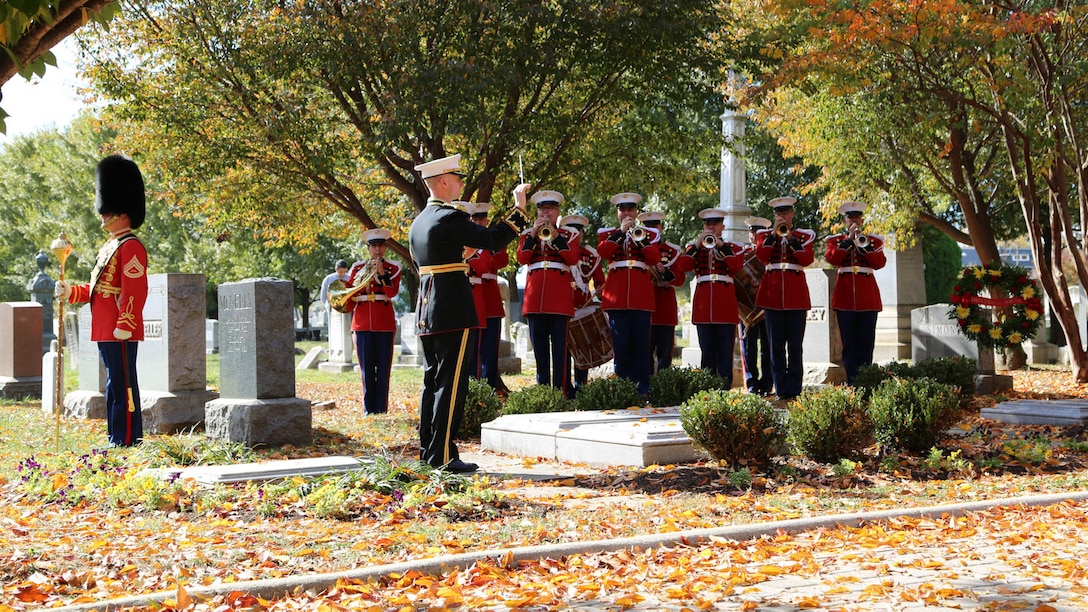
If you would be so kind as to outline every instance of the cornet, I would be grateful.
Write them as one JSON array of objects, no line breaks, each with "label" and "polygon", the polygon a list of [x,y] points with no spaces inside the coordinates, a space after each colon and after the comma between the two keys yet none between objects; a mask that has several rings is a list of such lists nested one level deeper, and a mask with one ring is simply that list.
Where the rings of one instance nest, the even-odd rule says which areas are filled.
[{"label": "cornet", "polygon": [[717,242],[716,237],[712,234],[708,234],[703,235],[702,242],[702,246],[706,249],[711,249],[715,247]]},{"label": "cornet", "polygon": [[775,233],[780,237],[784,237],[788,236],[791,232],[791,226],[787,223],[780,223],[775,229]]}]

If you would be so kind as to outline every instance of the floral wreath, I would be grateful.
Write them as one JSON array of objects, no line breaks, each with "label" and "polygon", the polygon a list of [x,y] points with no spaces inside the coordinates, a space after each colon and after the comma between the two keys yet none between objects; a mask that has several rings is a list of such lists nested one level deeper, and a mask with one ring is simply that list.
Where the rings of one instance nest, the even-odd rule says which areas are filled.
[{"label": "floral wreath", "polygon": [[[1034,282],[1028,278],[1028,271],[1018,266],[988,264],[984,266],[970,266],[963,269],[950,298],[952,308],[949,314],[956,317],[961,332],[970,339],[977,341],[980,346],[1000,348],[1016,346],[1034,336],[1042,322],[1042,303]],[[986,287],[994,297],[983,297],[978,294]],[[998,309],[995,323],[990,308]]]}]

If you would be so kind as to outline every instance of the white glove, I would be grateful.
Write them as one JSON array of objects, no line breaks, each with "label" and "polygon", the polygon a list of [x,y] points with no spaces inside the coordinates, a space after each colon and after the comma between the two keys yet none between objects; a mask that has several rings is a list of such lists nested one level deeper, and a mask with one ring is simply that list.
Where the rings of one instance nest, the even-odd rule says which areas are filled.
[{"label": "white glove", "polygon": [[118,328],[113,329],[113,335],[115,339],[123,341],[128,339],[132,337],[132,332],[130,331]]},{"label": "white glove", "polygon": [[54,292],[56,297],[62,300],[67,300],[71,294],[72,290],[70,285],[64,281],[58,281],[55,283]]}]

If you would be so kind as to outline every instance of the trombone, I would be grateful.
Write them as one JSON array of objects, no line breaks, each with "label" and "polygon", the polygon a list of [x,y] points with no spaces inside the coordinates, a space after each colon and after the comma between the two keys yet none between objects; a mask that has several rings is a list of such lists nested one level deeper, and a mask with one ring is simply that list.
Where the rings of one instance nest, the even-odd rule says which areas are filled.
[{"label": "trombone", "polygon": [[334,281],[329,285],[328,296],[329,305],[338,312],[344,313],[348,312],[348,303],[354,296],[367,288],[376,278],[380,269],[380,260],[370,258],[364,266],[363,273],[357,283],[349,288],[340,280]]}]

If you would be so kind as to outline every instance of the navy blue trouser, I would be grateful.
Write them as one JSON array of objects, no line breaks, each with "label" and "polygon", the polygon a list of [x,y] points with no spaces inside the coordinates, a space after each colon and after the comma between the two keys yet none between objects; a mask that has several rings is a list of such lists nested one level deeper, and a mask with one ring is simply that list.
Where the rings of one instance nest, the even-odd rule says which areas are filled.
[{"label": "navy blue trouser", "polygon": [[650,368],[651,360],[646,358],[650,351],[650,342],[651,312],[639,310],[609,310],[607,313],[613,342],[614,360],[614,371],[617,376],[634,381],[642,395],[648,395],[649,391]]},{"label": "navy blue trouser", "polygon": [[842,358],[848,384],[852,384],[861,366],[873,363],[873,359],[878,311],[856,311],[836,310],[837,319],[843,348],[842,353]]},{"label": "navy blue trouser", "polygon": [[675,326],[667,325],[651,325],[651,331],[650,342],[651,348],[649,357],[651,360],[651,373],[665,369],[671,366],[675,341]]},{"label": "navy blue trouser", "polygon": [[[130,341],[116,341],[114,342],[98,342],[100,356],[105,366],[107,378],[105,395],[106,405],[108,440],[111,445],[132,446],[140,443],[143,437],[141,405],[136,366],[138,342]],[[134,411],[129,412],[128,407],[128,393],[131,388]],[[127,381],[125,373],[126,368],[128,372]]]},{"label": "navy blue trouser", "polygon": [[570,319],[567,315],[534,313],[526,316],[536,364],[536,383],[543,385],[550,385],[566,392],[567,375],[566,358],[566,345],[567,329]]},{"label": "navy blue trouser", "polygon": [[736,324],[698,324],[696,326],[701,354],[700,368],[716,372],[728,382],[726,389],[731,388],[733,376],[733,360]]},{"label": "navy blue trouser", "polygon": [[498,363],[501,337],[501,325],[504,317],[489,317],[485,328],[480,331],[479,350],[479,368],[476,377],[486,382],[495,390],[502,386]]},{"label": "navy blue trouser", "polygon": [[766,325],[763,320],[746,328],[741,326],[742,333],[741,342],[745,370],[746,388],[753,393],[770,393],[773,389],[773,383],[769,342]]},{"label": "navy blue trouser", "polygon": [[394,332],[355,331],[356,352],[361,372],[363,392],[364,413],[368,415],[386,413],[388,409],[388,400],[393,351]]},{"label": "navy blue trouser", "polygon": [[796,397],[801,393],[803,374],[803,341],[807,319],[807,310],[783,310],[765,309],[765,317],[771,349],[771,361],[774,384],[779,397]]},{"label": "navy blue trouser", "polygon": [[476,329],[465,329],[423,335],[419,336],[423,351],[424,369],[424,380],[420,403],[420,459],[435,467],[440,467],[460,457],[454,439],[459,430],[463,416],[470,370],[469,356],[470,348],[476,341]]}]

